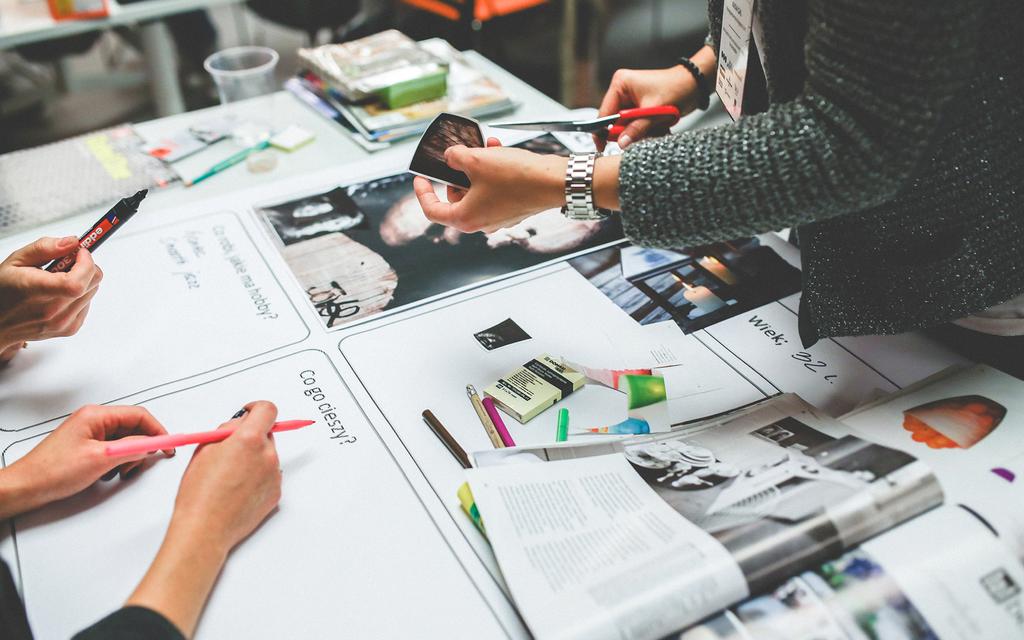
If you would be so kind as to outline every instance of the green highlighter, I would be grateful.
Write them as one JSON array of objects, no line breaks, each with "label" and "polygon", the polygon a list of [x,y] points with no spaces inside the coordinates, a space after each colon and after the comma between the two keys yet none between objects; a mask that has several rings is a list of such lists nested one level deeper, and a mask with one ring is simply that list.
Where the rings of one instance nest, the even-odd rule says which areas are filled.
[{"label": "green highlighter", "polygon": [[186,181],[185,186],[188,187],[196,184],[246,159],[250,154],[267,148],[270,143],[269,138],[251,147],[242,150],[214,165],[199,176],[190,181]]},{"label": "green highlighter", "polygon": [[567,442],[569,421],[569,414],[568,409],[563,407],[558,411],[556,434],[556,442]]},{"label": "green highlighter", "polygon": [[469,516],[473,523],[480,532],[486,536],[486,532],[483,523],[482,518],[476,505],[474,497],[468,483],[464,482],[459,488],[457,493],[461,506],[465,513]]}]

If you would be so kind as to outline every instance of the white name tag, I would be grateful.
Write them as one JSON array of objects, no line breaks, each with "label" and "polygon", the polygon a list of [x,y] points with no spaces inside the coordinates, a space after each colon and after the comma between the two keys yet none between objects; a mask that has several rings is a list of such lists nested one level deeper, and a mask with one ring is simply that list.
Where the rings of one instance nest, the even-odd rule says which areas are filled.
[{"label": "white name tag", "polygon": [[726,0],[724,4],[722,27],[718,57],[718,70],[716,82],[716,90],[731,117],[736,121],[742,113],[743,91],[746,77],[753,18],[754,0]]}]

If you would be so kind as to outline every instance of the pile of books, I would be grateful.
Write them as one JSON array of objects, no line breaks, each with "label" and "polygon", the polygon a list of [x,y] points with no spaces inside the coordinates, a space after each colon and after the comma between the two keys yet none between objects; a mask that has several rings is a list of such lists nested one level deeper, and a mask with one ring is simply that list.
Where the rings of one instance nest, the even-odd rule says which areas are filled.
[{"label": "pile of books", "polygon": [[[339,47],[351,47],[353,43],[300,50],[300,56],[310,67],[285,83],[285,87],[324,116],[344,126],[363,147],[369,150],[384,148],[393,142],[421,134],[437,114],[447,111],[479,118],[510,112],[516,105],[498,84],[474,66],[445,40],[432,39],[416,43],[413,51],[390,31],[363,40],[377,39],[378,46],[388,41],[394,47],[388,55],[377,46],[378,61],[372,64],[365,60],[359,65],[339,65]],[[406,104],[402,97],[418,92],[428,95],[441,67],[447,68],[445,94]],[[406,91],[390,91],[383,83],[395,81],[413,89]],[[356,82],[342,72],[354,70],[364,75]]]}]

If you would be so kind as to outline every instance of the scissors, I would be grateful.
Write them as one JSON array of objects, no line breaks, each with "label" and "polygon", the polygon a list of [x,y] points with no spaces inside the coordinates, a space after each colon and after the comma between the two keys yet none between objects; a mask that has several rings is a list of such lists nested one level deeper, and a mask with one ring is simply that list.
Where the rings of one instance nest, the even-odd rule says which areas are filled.
[{"label": "scissors", "polygon": [[644,118],[654,118],[662,120],[664,126],[670,127],[678,122],[681,116],[679,109],[674,105],[626,109],[618,113],[595,119],[511,122],[492,124],[488,126],[499,128],[553,132],[581,132],[599,134],[604,130],[609,141],[616,141],[629,123],[634,120]]}]

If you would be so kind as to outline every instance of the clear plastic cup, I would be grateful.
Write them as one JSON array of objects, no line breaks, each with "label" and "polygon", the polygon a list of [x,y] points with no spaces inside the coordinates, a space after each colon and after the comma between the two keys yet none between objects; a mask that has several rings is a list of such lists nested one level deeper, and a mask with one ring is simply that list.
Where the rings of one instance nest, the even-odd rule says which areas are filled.
[{"label": "clear plastic cup", "polygon": [[266,94],[275,91],[274,71],[279,59],[279,54],[271,48],[256,46],[241,46],[221,50],[207,57],[203,66],[212,76],[217,86],[221,103],[225,104]]}]

